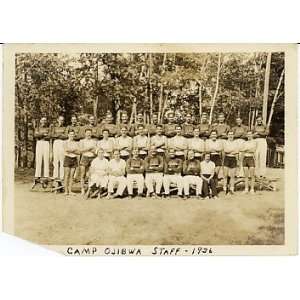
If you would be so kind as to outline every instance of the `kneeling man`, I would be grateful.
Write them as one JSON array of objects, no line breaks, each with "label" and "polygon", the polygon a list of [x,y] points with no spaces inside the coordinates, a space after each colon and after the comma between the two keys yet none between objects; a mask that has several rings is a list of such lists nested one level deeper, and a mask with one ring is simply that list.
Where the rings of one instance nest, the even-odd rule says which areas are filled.
[{"label": "kneeling man", "polygon": [[166,160],[164,173],[163,182],[165,197],[168,197],[170,193],[170,185],[172,184],[176,184],[178,191],[178,196],[182,197],[182,191],[183,187],[182,180],[182,176],[181,176],[183,164],[182,159],[176,157],[174,149],[170,149],[169,152],[167,160]]},{"label": "kneeling man", "polygon": [[144,170],[144,161],[143,159],[139,157],[139,150],[137,149],[133,149],[132,153],[132,157],[128,159],[126,164],[127,180],[127,185],[128,193],[130,197],[133,197],[133,186],[135,182],[137,184],[138,192],[138,196],[142,196],[143,191],[144,187],[144,178],[143,174]]},{"label": "kneeling man", "polygon": [[202,187],[203,181],[201,177],[200,176],[200,162],[199,160],[195,158],[195,154],[193,150],[189,150],[188,153],[188,158],[183,164],[183,176],[184,174],[183,180],[184,194],[187,198],[189,197],[189,193],[190,185],[195,185],[196,187],[196,196],[200,196],[202,192]]},{"label": "kneeling man", "polygon": [[[113,159],[110,160],[108,166],[109,179],[108,186],[108,197],[112,196],[113,198],[120,197],[122,196],[124,191],[126,187],[126,180],[125,176],[126,168],[126,164],[125,160],[121,159],[120,156],[120,151],[118,150],[114,150],[113,153]],[[117,187],[117,190],[115,194],[113,194],[114,188]]]}]

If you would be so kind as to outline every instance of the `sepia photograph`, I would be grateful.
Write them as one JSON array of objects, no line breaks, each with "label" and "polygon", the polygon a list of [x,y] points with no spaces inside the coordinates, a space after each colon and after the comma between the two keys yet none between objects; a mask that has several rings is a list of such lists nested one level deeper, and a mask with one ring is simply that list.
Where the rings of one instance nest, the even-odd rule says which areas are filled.
[{"label": "sepia photograph", "polygon": [[[105,254],[110,254],[123,246],[153,246],[148,254],[153,254],[173,245],[179,246],[178,255],[191,255],[203,251],[214,254],[214,246],[257,246],[257,255],[261,246],[287,246],[287,223],[296,233],[297,227],[294,222],[297,212],[288,210],[287,200],[295,206],[296,200],[293,193],[296,180],[294,169],[288,169],[286,161],[293,158],[287,149],[287,138],[290,146],[297,140],[293,116],[287,126],[287,111],[293,114],[293,99],[287,97],[287,86],[294,90],[293,68],[288,69],[291,64],[290,52],[295,59],[295,45],[268,46],[244,45],[237,49],[233,46],[188,46],[151,45],[120,47],[114,45],[109,50],[83,45],[78,49],[72,44],[58,50],[32,44],[27,47],[8,48],[6,53],[10,60],[7,78],[9,96],[4,102],[10,117],[6,127],[11,160],[2,162],[12,175],[11,197],[5,197],[4,208],[11,206],[13,234],[23,239],[46,246],[80,245],[85,246],[110,246]],[[288,184],[292,196],[286,199]],[[68,247],[67,255],[76,249]]]}]

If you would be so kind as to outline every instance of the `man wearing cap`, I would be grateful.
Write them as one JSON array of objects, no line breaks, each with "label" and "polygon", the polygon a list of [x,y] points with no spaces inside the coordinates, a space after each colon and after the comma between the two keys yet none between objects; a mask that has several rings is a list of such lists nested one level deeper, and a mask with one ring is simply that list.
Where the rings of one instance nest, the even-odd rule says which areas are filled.
[{"label": "man wearing cap", "polygon": [[[113,153],[113,159],[110,160],[108,166],[109,173],[108,194],[108,198],[112,196],[113,198],[120,197],[122,196],[126,187],[126,183],[127,183],[125,176],[126,170],[126,164],[125,160],[121,159],[120,156],[120,151],[118,150],[114,150]],[[117,187],[115,194],[113,194],[114,188]]]},{"label": "man wearing cap", "polygon": [[133,197],[133,186],[135,182],[137,184],[138,192],[138,196],[141,196],[143,192],[144,186],[144,175],[143,177],[144,169],[144,160],[139,157],[139,153],[138,149],[133,149],[132,153],[132,157],[128,159],[126,163],[127,183],[127,187],[128,193],[130,197]]},{"label": "man wearing cap", "polygon": [[167,124],[164,124],[164,133],[168,139],[176,135],[176,131],[175,114],[173,112],[169,112],[167,115]]},{"label": "man wearing cap", "polygon": [[50,142],[49,144],[51,134],[50,129],[47,125],[47,118],[43,116],[40,120],[40,125],[39,127],[35,129],[34,136],[36,140],[36,156],[35,177],[36,179],[42,177],[42,163],[43,165],[44,177],[47,178],[49,177],[49,166],[50,146]]},{"label": "man wearing cap", "polygon": [[266,137],[268,136],[269,132],[269,128],[266,127],[263,123],[262,117],[260,116],[258,117],[257,118],[256,123],[254,129],[254,137],[256,141],[257,145],[255,157],[256,163],[256,174],[261,177],[264,177],[266,174],[266,164],[267,150],[267,146]]},{"label": "man wearing cap", "polygon": [[157,153],[161,155],[164,155],[165,152],[168,144],[166,136],[163,135],[163,126],[159,124],[156,128],[156,134],[150,138],[150,147],[154,149],[156,149]]},{"label": "man wearing cap", "polygon": [[200,131],[200,134],[199,134],[202,139],[206,139],[209,138],[210,134],[210,125],[208,120],[208,116],[206,112],[203,112],[201,116],[200,125],[199,123],[198,127]]},{"label": "man wearing cap", "polygon": [[177,191],[178,196],[182,197],[182,193],[183,185],[182,176],[181,176],[183,165],[183,160],[179,158],[177,158],[175,154],[175,150],[171,148],[168,152],[168,156],[165,163],[164,170],[163,184],[165,197],[168,197],[170,193],[170,185],[172,184],[176,184],[178,193]]},{"label": "man wearing cap", "polygon": [[133,137],[133,148],[137,149],[139,157],[144,159],[147,156],[150,144],[150,142],[148,136],[146,135],[146,131],[144,127],[144,125],[140,124],[137,128],[137,132],[136,130],[137,135]]},{"label": "man wearing cap", "polygon": [[112,155],[112,153],[116,146],[115,145],[115,138],[109,136],[109,130],[105,128],[102,131],[102,139],[97,142],[97,146],[98,150],[100,147],[104,152],[104,156],[106,159],[110,159]]},{"label": "man wearing cap", "polygon": [[185,118],[185,122],[182,126],[183,132],[183,136],[187,138],[189,138],[193,137],[193,134],[194,126],[192,122],[192,115],[189,113],[187,113]]},{"label": "man wearing cap", "polygon": [[189,192],[191,184],[196,186],[196,196],[200,196],[202,192],[202,180],[200,176],[200,162],[199,160],[195,158],[195,155],[193,150],[189,150],[187,159],[183,164],[183,181],[184,195],[189,198]]},{"label": "man wearing cap", "polygon": [[57,124],[51,126],[51,138],[53,142],[53,178],[56,179],[63,180],[64,178],[64,141],[68,138],[67,133],[67,129],[64,125],[64,118],[63,116],[59,116],[57,122]]},{"label": "man wearing cap", "polygon": [[116,143],[116,148],[120,151],[120,155],[122,159],[128,159],[131,154],[132,146],[132,137],[128,136],[127,126],[123,126],[120,130],[121,136],[120,136],[115,139]]},{"label": "man wearing cap", "polygon": [[188,147],[188,142],[186,137],[182,136],[182,128],[180,125],[176,125],[175,132],[176,130],[176,135],[173,137],[168,139],[168,148],[171,149],[175,150],[175,153],[176,157],[181,157],[183,160],[186,156],[186,154]]},{"label": "man wearing cap", "polygon": [[205,150],[205,144],[204,140],[199,137],[200,135],[200,129],[197,127],[195,127],[193,131],[193,137],[188,139],[187,140],[188,146],[188,150],[193,150],[195,159],[202,160],[203,154]]},{"label": "man wearing cap", "polygon": [[152,123],[148,124],[146,128],[147,128],[147,131],[150,136],[151,137],[155,135],[156,133],[156,127],[159,123],[158,121],[158,117],[157,113],[153,113],[152,116]]},{"label": "man wearing cap", "polygon": [[[147,190],[147,197],[151,196],[160,195],[162,185],[163,177],[164,161],[162,156],[158,155],[157,156],[157,152],[155,148],[151,147],[149,151],[149,155],[146,157],[145,162],[145,183]],[[155,187],[155,195],[154,192],[154,185]]]}]

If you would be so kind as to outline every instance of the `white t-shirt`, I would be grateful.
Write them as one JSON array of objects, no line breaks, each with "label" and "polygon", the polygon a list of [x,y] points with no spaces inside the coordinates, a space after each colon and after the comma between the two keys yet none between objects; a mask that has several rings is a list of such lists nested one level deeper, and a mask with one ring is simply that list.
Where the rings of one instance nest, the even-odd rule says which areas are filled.
[{"label": "white t-shirt", "polygon": [[64,152],[65,156],[74,157],[75,157],[79,154],[72,153],[68,153],[66,152],[67,150],[70,151],[78,151],[79,149],[79,147],[78,142],[74,141],[65,140],[63,146],[65,153]]},{"label": "white t-shirt", "polygon": [[149,145],[149,141],[148,137],[144,135],[145,136],[138,135],[133,138],[133,146],[137,148],[147,148]]},{"label": "white t-shirt", "polygon": [[215,168],[215,163],[211,161],[208,162],[204,160],[200,163],[201,173],[202,175],[206,174],[204,175],[210,175],[214,174]]},{"label": "white t-shirt", "polygon": [[111,159],[113,160],[110,160],[108,165],[109,169],[109,174],[115,176],[124,176],[126,171],[126,164],[125,160],[121,159],[118,160],[118,161],[115,159]]},{"label": "white t-shirt", "polygon": [[182,150],[186,150],[188,147],[187,138],[186,138],[182,136],[174,136],[168,140],[168,145],[169,149]]},{"label": "white t-shirt", "polygon": [[208,139],[207,139],[205,143],[205,150],[208,152],[214,153],[215,152],[219,152],[223,150],[223,148],[222,141],[218,140],[212,141],[214,140]]},{"label": "white t-shirt", "polygon": [[96,173],[96,174],[104,176],[109,174],[108,173],[109,163],[107,159],[103,158],[103,159],[96,157],[92,162],[90,167],[91,171],[92,174]]},{"label": "white t-shirt", "polygon": [[240,149],[239,148],[238,142],[235,140],[231,141],[227,140],[225,141],[224,142],[224,150],[225,154],[230,155],[235,155],[235,154],[231,152],[239,152]]},{"label": "white t-shirt", "polygon": [[245,156],[247,156],[247,155],[255,153],[257,145],[256,140],[247,140],[249,141],[245,141],[242,146],[241,151],[245,152]]},{"label": "white t-shirt", "polygon": [[[91,147],[96,148],[97,144],[97,141],[93,139],[85,139],[87,138],[80,140],[80,149],[83,150],[91,148]],[[96,155],[91,151],[87,151],[89,152],[85,152],[82,154],[83,156],[92,157]]]},{"label": "white t-shirt", "polygon": [[130,150],[132,149],[132,138],[128,136],[125,137],[121,136],[117,138],[116,139],[116,144],[117,144],[119,149],[129,148],[127,149]]},{"label": "white t-shirt", "polygon": [[162,135],[158,136],[160,135],[155,135],[153,136],[152,136],[150,140],[150,144],[151,146],[160,147],[166,147],[167,145],[167,140],[166,136]]},{"label": "white t-shirt", "polygon": [[189,150],[193,150],[197,152],[204,152],[205,147],[205,143],[204,142],[201,138],[197,138],[193,137],[193,138],[188,139],[188,148]]},{"label": "white t-shirt", "polygon": [[109,137],[108,140],[103,139],[99,141],[98,140],[97,147],[97,148],[101,148],[106,152],[111,152],[113,151],[115,146],[115,142],[113,137]]}]

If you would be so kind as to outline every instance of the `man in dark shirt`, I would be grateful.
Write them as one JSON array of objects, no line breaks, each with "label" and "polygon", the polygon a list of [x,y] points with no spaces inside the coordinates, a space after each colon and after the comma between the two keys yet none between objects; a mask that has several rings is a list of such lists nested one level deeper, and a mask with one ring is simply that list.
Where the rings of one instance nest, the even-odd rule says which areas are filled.
[{"label": "man in dark shirt", "polygon": [[178,192],[178,196],[182,197],[182,193],[183,185],[181,173],[182,173],[183,161],[179,158],[175,156],[175,150],[173,149],[169,149],[168,156],[165,163],[164,171],[163,184],[165,195],[165,197],[168,197],[170,193],[170,185],[174,183],[177,187]]},{"label": "man in dark shirt", "polygon": [[88,124],[81,127],[80,136],[82,140],[85,136],[86,129],[92,130],[91,131],[91,138],[97,140],[99,137],[99,129],[97,125],[96,126],[96,121],[93,115],[89,117],[89,122]]},{"label": "man in dark shirt", "polygon": [[156,127],[159,123],[158,121],[158,117],[157,113],[153,113],[152,116],[152,122],[146,126],[147,130],[147,131],[150,136],[151,137],[155,135],[156,133]]},{"label": "man in dark shirt", "polygon": [[[153,147],[151,147],[148,155],[145,160],[145,183],[147,190],[147,196],[151,196],[160,195],[162,186],[163,176],[164,161],[162,156],[158,155],[156,149]],[[154,192],[154,184],[155,186],[155,195]]]},{"label": "man in dark shirt", "polygon": [[77,118],[74,114],[71,118],[71,125],[67,126],[67,135],[70,131],[74,131],[75,137],[74,135],[74,140],[77,141],[81,140],[80,139],[80,127],[78,123]]},{"label": "man in dark shirt", "polygon": [[135,182],[137,184],[138,192],[138,196],[141,196],[143,192],[144,186],[144,175],[143,177],[144,169],[144,160],[139,157],[139,153],[138,149],[133,149],[132,153],[132,157],[127,160],[126,165],[127,181],[127,185],[128,193],[130,197],[133,197],[133,186]]},{"label": "man in dark shirt", "polygon": [[192,122],[192,115],[189,113],[188,112],[185,119],[185,123],[182,126],[183,132],[183,136],[187,138],[189,138],[193,137],[193,134],[194,126]]},{"label": "man in dark shirt", "polygon": [[200,137],[204,139],[207,139],[210,135],[210,125],[208,120],[208,116],[206,112],[203,112],[201,116],[200,124],[198,125],[200,132]]},{"label": "man in dark shirt", "polygon": [[105,119],[102,122],[99,126],[98,129],[98,133],[99,137],[102,137],[102,134],[103,130],[108,130],[109,134],[109,137],[114,137],[117,135],[118,131],[118,127],[117,125],[113,123],[113,117],[111,112],[107,112]]},{"label": "man in dark shirt", "polygon": [[171,138],[169,137],[174,137],[176,135],[176,131],[175,114],[173,112],[169,112],[167,116],[167,124],[164,125],[164,132],[166,137]]}]

